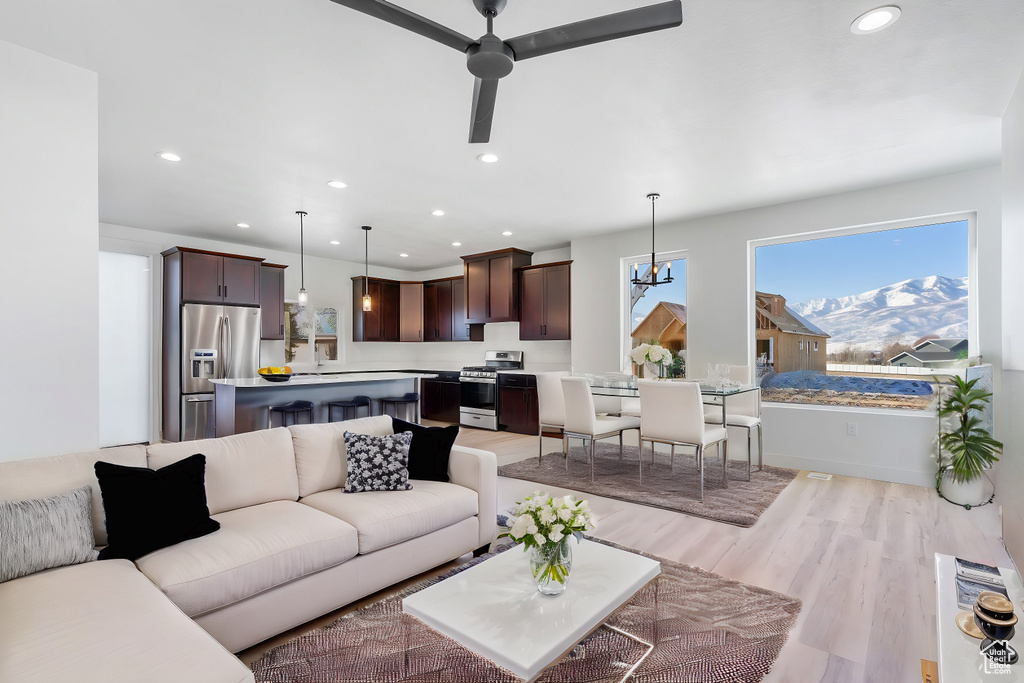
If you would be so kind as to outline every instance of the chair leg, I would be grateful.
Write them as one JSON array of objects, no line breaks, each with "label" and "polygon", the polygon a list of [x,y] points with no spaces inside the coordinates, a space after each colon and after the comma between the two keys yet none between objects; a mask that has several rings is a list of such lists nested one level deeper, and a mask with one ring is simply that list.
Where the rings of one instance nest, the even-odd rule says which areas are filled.
[{"label": "chair leg", "polygon": [[702,446],[697,446],[696,455],[697,459],[700,484],[700,498],[701,502],[704,502],[704,474]]},{"label": "chair leg", "polygon": [[568,448],[565,452],[565,471],[568,475],[568,466],[570,458],[571,445],[570,440],[568,436],[563,436],[564,443],[568,444]]},{"label": "chair leg", "polygon": [[674,444],[670,444],[670,471],[674,472],[674,456],[675,446]]},{"label": "chair leg", "polygon": [[542,463],[543,447],[543,428],[539,429],[538,439],[539,443],[538,450],[538,467],[540,467]]},{"label": "chair leg", "polygon": [[623,457],[623,433],[621,430],[619,433],[619,451],[620,461]]},{"label": "chair leg", "polygon": [[728,437],[726,439],[720,442],[718,447],[722,458],[723,468],[723,477],[722,479],[723,487],[728,488]]},{"label": "chair leg", "polygon": [[758,434],[758,471],[762,471],[763,467],[762,454],[762,426],[760,422],[757,424]]},{"label": "chair leg", "polygon": [[594,482],[595,455],[596,449],[596,439],[591,437],[590,442],[590,452],[591,474],[591,481]]},{"label": "chair leg", "polygon": [[643,443],[643,439],[641,434],[639,441],[639,450],[638,454],[639,470],[639,482],[642,483],[642,461]]},{"label": "chair leg", "polygon": [[748,427],[747,429],[748,433],[748,448],[747,450],[748,454],[747,471],[747,479],[748,483],[751,479],[752,461],[752,428]]}]

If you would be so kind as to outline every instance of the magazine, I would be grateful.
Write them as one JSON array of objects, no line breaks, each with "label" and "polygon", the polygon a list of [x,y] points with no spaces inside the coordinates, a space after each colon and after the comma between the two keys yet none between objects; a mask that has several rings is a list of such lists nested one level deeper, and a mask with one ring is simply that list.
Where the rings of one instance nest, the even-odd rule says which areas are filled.
[{"label": "magazine", "polygon": [[955,558],[957,575],[971,581],[985,583],[997,586],[1005,586],[1004,581],[997,567],[969,561],[959,558]]}]

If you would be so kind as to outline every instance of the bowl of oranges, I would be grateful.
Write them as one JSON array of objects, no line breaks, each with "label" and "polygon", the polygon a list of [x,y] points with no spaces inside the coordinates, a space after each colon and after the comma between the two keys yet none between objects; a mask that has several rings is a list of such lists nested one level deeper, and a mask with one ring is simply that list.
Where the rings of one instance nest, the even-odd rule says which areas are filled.
[{"label": "bowl of oranges", "polygon": [[287,366],[280,367],[276,366],[269,366],[258,369],[258,374],[264,379],[273,382],[287,382],[293,375],[291,368]]}]

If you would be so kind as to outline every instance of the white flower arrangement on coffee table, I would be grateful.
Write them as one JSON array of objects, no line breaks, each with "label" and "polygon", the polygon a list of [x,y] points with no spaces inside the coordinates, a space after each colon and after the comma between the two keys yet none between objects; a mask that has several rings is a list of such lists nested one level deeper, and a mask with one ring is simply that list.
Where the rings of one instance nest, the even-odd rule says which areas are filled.
[{"label": "white flower arrangement on coffee table", "polygon": [[593,520],[587,500],[575,501],[571,495],[554,498],[543,492],[536,491],[516,506],[511,519],[513,525],[504,533],[500,534],[499,538],[507,536],[517,543],[522,543],[525,549],[558,543],[571,534],[579,540],[583,532],[596,529],[596,522]]}]

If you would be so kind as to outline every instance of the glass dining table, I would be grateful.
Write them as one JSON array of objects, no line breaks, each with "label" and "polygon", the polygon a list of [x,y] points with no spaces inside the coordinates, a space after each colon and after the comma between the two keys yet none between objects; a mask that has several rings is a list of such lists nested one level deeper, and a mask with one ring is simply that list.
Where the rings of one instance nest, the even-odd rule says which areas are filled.
[{"label": "glass dining table", "polygon": [[[596,396],[604,396],[624,398],[639,398],[639,389],[636,377],[632,375],[608,373],[604,374],[580,373],[573,373],[572,375],[586,378],[590,384],[592,394]],[[721,406],[722,424],[726,423],[727,399],[733,396],[758,390],[759,386],[750,384],[729,383],[725,385],[713,385],[694,380],[700,383],[701,394],[705,399],[705,405],[712,405],[716,407]]]}]

